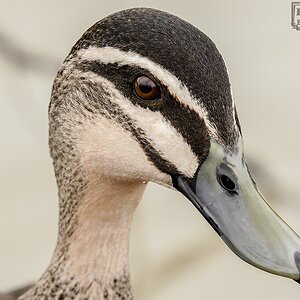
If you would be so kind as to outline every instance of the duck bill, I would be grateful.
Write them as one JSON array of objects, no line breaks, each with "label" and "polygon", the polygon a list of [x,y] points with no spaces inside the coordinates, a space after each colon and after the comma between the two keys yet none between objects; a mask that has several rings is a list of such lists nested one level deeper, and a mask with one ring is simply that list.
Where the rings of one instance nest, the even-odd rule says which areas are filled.
[{"label": "duck bill", "polygon": [[299,282],[300,275],[300,238],[273,210],[258,190],[249,172],[243,157],[239,150],[243,147],[237,147],[236,151],[230,152],[216,142],[212,141],[209,156],[196,173],[192,180],[179,176],[176,181],[176,186],[193,204],[235,254],[252,265],[271,273],[291,278]]}]

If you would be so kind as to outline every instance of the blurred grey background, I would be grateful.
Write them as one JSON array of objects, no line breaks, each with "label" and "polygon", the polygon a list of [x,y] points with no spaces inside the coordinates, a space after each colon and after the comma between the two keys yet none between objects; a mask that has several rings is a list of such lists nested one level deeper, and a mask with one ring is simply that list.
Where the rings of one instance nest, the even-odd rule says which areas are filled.
[{"label": "blurred grey background", "polygon": [[[206,33],[217,45],[227,63],[244,135],[246,153],[258,185],[267,197],[270,203],[295,230],[300,234],[300,192],[299,188],[300,150],[299,122],[300,31],[291,28],[290,11],[291,2],[283,0],[266,1],[222,0],[180,1],[76,1],[0,0],[0,23],[0,229],[0,290],[6,290],[37,279],[48,264],[56,241],[57,223],[57,191],[47,144],[47,109],[53,79],[59,66],[72,46],[84,31],[99,19],[118,10],[138,6],[154,7],[180,16]],[[132,232],[131,255],[131,266],[136,298],[146,300],[191,299],[299,299],[300,287],[292,281],[265,273],[250,266],[238,259],[223,243],[188,201],[177,193],[155,185],[149,185],[144,198],[136,214]]]}]

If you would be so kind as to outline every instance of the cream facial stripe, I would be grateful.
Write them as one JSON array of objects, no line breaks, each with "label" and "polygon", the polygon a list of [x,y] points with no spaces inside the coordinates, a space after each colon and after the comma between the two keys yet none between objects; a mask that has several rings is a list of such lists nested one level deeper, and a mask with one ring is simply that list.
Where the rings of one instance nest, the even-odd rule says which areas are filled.
[{"label": "cream facial stripe", "polygon": [[[186,142],[182,136],[165,118],[159,111],[151,111],[135,105],[122,94],[118,90],[113,83],[109,81],[105,78],[92,72],[83,73],[87,76],[90,82],[101,85],[109,94],[110,101],[118,106],[135,122],[136,126],[143,130],[148,141],[158,152],[160,156],[171,163],[183,174],[190,177],[194,175],[198,166],[198,158],[193,152],[190,146]],[[75,77],[77,72],[79,77],[83,72],[77,71],[72,73]],[[168,139],[168,143],[165,138],[172,135],[172,139]]]},{"label": "cream facial stripe", "polygon": [[118,63],[120,66],[125,65],[136,66],[147,70],[159,80],[168,88],[171,95],[177,99],[181,103],[197,113],[201,119],[203,119],[212,137],[218,139],[217,131],[214,125],[209,120],[207,111],[190,93],[187,87],[175,76],[164,68],[145,57],[131,51],[127,52],[111,47],[105,47],[101,48],[95,47],[90,47],[87,49],[83,49],[78,52],[78,56],[83,60],[90,61],[100,61],[105,64]]}]

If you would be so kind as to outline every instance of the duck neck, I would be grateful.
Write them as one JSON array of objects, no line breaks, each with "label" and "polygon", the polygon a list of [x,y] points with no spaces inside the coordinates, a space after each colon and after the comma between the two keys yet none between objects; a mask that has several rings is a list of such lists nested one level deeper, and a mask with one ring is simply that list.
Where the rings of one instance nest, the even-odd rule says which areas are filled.
[{"label": "duck neck", "polygon": [[[93,176],[90,173],[87,177],[92,179],[85,183],[82,178],[78,178],[77,185],[73,183],[59,188],[60,201],[59,236],[57,246],[51,264],[34,289],[27,294],[29,299],[40,299],[43,295],[55,299],[107,299],[119,299],[117,295],[122,295],[123,299],[132,299],[129,275],[128,253],[130,233],[130,225],[136,208],[142,196],[145,187],[144,183],[118,181],[108,178]],[[74,186],[81,187],[76,189]]]}]

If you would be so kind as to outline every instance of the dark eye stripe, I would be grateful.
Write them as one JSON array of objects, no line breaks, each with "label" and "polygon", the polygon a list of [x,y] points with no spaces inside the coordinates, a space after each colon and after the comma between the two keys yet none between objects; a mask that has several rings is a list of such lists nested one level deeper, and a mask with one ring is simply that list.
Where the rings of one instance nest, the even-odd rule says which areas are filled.
[{"label": "dark eye stripe", "polygon": [[151,162],[161,171],[168,174],[173,175],[181,175],[180,171],[177,168],[173,163],[162,157],[160,153],[153,147],[150,140],[148,140],[147,136],[143,130],[136,125],[134,120],[130,118],[122,108],[116,103],[109,100],[109,96],[100,98],[97,95],[106,93],[107,92],[100,87],[91,83],[87,80],[84,86],[80,87],[87,96],[87,98],[93,102],[88,104],[100,114],[107,118],[115,120],[119,124],[125,129],[131,132],[136,141],[138,142],[146,155]]},{"label": "dark eye stripe", "polygon": [[114,64],[104,64],[98,61],[86,61],[78,63],[77,68],[85,72],[93,72],[102,76],[112,82],[120,92],[135,104],[153,110],[159,110],[160,112],[183,137],[190,146],[193,152],[198,156],[200,166],[208,156],[210,145],[210,139],[208,131],[204,121],[195,111],[191,110],[187,107],[183,107],[181,103],[169,93],[167,87],[161,86],[161,97],[162,101],[152,100],[145,101],[138,98],[134,93],[132,89],[132,83],[142,74],[152,79],[153,75],[147,70],[127,65],[121,66]]},{"label": "dark eye stripe", "polygon": [[210,145],[210,139],[208,130],[204,121],[196,112],[186,107],[184,107],[170,95],[169,96],[166,105],[160,110],[162,114],[183,137],[190,146],[193,152],[197,155],[198,159],[199,165],[201,165],[207,157],[209,153]]}]

